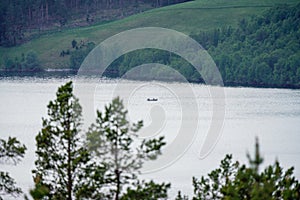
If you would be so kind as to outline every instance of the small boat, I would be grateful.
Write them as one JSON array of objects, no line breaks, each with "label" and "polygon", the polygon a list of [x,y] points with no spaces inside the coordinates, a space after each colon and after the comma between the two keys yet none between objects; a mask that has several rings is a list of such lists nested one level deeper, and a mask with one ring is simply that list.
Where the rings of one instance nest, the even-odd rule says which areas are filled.
[{"label": "small boat", "polygon": [[147,98],[147,101],[158,101],[158,99],[156,98]]}]

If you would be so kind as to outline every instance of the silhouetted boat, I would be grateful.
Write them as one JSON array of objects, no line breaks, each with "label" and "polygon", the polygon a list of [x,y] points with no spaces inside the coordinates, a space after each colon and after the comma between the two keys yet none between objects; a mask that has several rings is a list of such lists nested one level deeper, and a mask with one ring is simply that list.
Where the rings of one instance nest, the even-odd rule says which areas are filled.
[{"label": "silhouetted boat", "polygon": [[158,99],[156,98],[147,98],[147,101],[158,101]]}]

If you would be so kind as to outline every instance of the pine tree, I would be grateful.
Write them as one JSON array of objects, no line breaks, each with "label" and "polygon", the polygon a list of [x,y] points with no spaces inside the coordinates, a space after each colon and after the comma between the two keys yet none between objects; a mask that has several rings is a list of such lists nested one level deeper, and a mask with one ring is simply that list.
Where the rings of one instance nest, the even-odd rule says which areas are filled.
[{"label": "pine tree", "polygon": [[[7,141],[3,139],[0,139],[0,161],[1,163],[12,164],[16,164],[24,157],[26,149],[27,149],[25,145],[21,144],[15,137],[9,137]],[[17,196],[22,193],[21,188],[17,187],[16,184],[15,180],[10,176],[8,172],[6,172],[0,171],[0,200],[2,200],[5,195]]]},{"label": "pine tree", "polygon": [[77,98],[73,94],[72,82],[69,82],[59,88],[56,94],[56,99],[48,104],[48,118],[43,118],[43,125],[41,130],[36,137],[36,146],[37,144],[36,154],[37,158],[35,162],[36,169],[32,171],[34,175],[36,188],[30,192],[34,199],[42,199],[46,197],[52,199],[64,199],[71,200],[83,193],[82,192],[82,188],[88,189],[82,178],[86,177],[85,174],[89,167],[89,154],[87,150],[84,146],[80,136],[81,114],[82,110]]},{"label": "pine tree", "polygon": [[[124,186],[137,185],[137,175],[144,162],[149,159],[155,159],[160,153],[161,147],[165,144],[163,136],[157,139],[144,140],[139,144],[133,144],[137,137],[137,133],[141,128],[143,124],[142,121],[132,124],[126,119],[127,112],[120,98],[114,98],[112,103],[105,107],[105,112],[101,112],[97,111],[96,123],[91,126],[87,134],[87,145],[89,149],[93,154],[94,158],[98,159],[99,163],[106,166],[108,170],[105,174],[105,184],[110,192],[107,196],[108,199],[112,199],[119,200],[124,191]],[[140,191],[141,187],[137,187],[135,191]]]},{"label": "pine tree", "polygon": [[202,176],[201,179],[193,178],[194,194],[193,200],[207,200],[211,199],[240,200],[258,200],[263,199],[267,200],[292,199],[300,199],[300,184],[293,174],[294,167],[292,167],[284,171],[277,160],[274,165],[269,165],[263,170],[259,169],[263,161],[263,159],[259,151],[259,144],[257,138],[256,140],[254,158],[247,154],[250,166],[240,165],[238,161],[234,162],[233,163],[231,155],[226,155],[225,159],[222,160],[220,167],[214,170],[206,177]]}]

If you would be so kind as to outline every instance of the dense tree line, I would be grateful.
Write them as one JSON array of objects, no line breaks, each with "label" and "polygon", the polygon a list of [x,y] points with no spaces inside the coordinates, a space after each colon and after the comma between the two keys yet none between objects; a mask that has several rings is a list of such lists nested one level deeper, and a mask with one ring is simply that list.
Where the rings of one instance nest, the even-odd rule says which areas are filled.
[{"label": "dense tree line", "polygon": [[254,17],[248,20],[241,20],[237,29],[226,28],[222,30],[215,30],[207,35],[203,34],[195,37],[198,41],[206,47],[214,59],[221,72],[226,83],[236,85],[273,86],[300,87],[300,4],[294,7],[282,6],[268,10],[260,17]]},{"label": "dense tree line", "polygon": [[[0,46],[13,46],[23,41],[26,35],[26,31],[32,29],[36,29],[40,30],[55,26],[64,26],[69,21],[75,20],[78,18],[85,18],[86,22],[92,22],[98,19],[94,19],[93,15],[99,13],[99,11],[114,9],[118,9],[118,15],[125,16],[124,11],[127,7],[128,14],[132,14],[135,12],[139,12],[145,8],[142,7],[158,7],[172,4],[187,1],[185,0],[1,0],[0,7]],[[106,16],[107,20],[112,20],[114,17]],[[141,5],[141,9],[132,9],[137,8]]]},{"label": "dense tree line", "polygon": [[43,69],[40,64],[39,60],[36,53],[33,51],[29,51],[26,55],[24,54],[21,55],[21,58],[15,57],[15,59],[7,58],[9,57],[4,58],[4,62],[5,68],[3,69],[7,72],[38,72],[43,70]]},{"label": "dense tree line", "polygon": [[[237,28],[228,27],[212,30],[200,32],[191,36],[207,50],[216,63],[222,75],[225,85],[244,85],[251,86],[300,87],[300,4],[296,6],[278,6],[266,11],[262,16],[254,16],[248,19],[241,19]],[[159,50],[146,49],[129,53],[121,57],[110,66],[111,71],[116,72],[113,74],[108,73],[105,75],[113,77],[121,76],[130,69],[143,63],[151,62],[156,62],[168,65],[172,67],[186,77],[187,80],[195,82],[203,82],[201,77],[191,65],[176,55]],[[163,73],[156,70],[154,73]]]}]

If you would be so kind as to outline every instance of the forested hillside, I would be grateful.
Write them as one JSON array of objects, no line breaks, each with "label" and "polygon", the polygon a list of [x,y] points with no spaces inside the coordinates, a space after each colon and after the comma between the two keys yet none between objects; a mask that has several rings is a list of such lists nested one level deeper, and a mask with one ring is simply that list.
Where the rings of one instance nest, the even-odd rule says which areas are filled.
[{"label": "forested hillside", "polygon": [[[262,87],[300,87],[299,50],[300,8],[298,0],[286,0],[284,5],[278,0],[267,1],[255,0],[198,0],[151,10],[119,20],[103,24],[98,24],[80,28],[78,26],[104,22],[100,16],[108,16],[128,10],[159,6],[179,2],[162,0],[158,1],[148,1],[144,0],[136,1],[92,1],[67,0],[55,1],[36,1],[32,2],[16,0],[10,1],[6,0],[1,2],[0,7],[2,20],[0,29],[2,45],[0,49],[0,67],[3,72],[9,71],[26,72],[30,74],[34,72],[46,69],[71,69],[75,72],[80,66],[82,61],[92,48],[105,39],[119,32],[133,28],[140,27],[155,26],[173,29],[188,34],[202,45],[211,55],[219,68],[223,78],[225,85],[240,85]],[[185,76],[191,82],[202,82],[201,76],[186,61],[175,55],[168,52],[150,49],[132,52],[122,56],[112,64],[106,72],[107,77],[120,77],[131,68],[144,63],[157,62],[171,66]],[[18,19],[22,20],[20,32],[14,30],[18,23]],[[38,2],[48,3],[43,5],[40,11]],[[63,15],[67,15],[65,22],[60,21]],[[10,6],[14,8],[16,12],[9,11]],[[153,71],[154,75],[165,72]],[[62,2],[57,8],[56,2]],[[58,9],[65,8],[65,12]],[[3,45],[16,45],[9,47]],[[53,31],[47,30],[54,27]]]},{"label": "forested hillside", "polygon": [[[236,85],[273,87],[300,87],[300,3],[296,6],[279,6],[268,10],[261,16],[254,16],[248,19],[241,19],[239,25],[235,28],[228,26],[221,28],[208,31],[204,31],[198,34],[192,35],[210,54],[216,63],[222,75],[225,85]],[[186,77],[189,81],[202,82],[200,75],[186,62],[177,56],[165,51],[147,50],[133,52],[122,57],[112,64],[112,68],[118,69],[118,76],[122,76],[127,70],[141,64],[141,60],[146,63],[152,61],[162,63],[173,67]],[[106,74],[113,76],[117,76],[112,74]],[[152,72],[156,74],[161,72]]]},{"label": "forested hillside", "polygon": [[177,3],[186,1],[188,0],[1,0],[0,5],[0,46],[14,46],[25,41],[30,39],[44,31],[61,29],[65,27],[73,27],[84,26],[118,19],[153,8]]},{"label": "forested hillside", "polygon": [[218,29],[207,34],[203,33],[194,37],[206,47],[214,59],[222,74],[223,78],[227,84],[242,85],[267,86],[300,87],[300,4],[294,7],[282,6],[271,9],[265,12],[263,16],[259,17],[254,17],[248,20],[241,20],[237,29],[232,30],[230,27],[223,30]]}]

